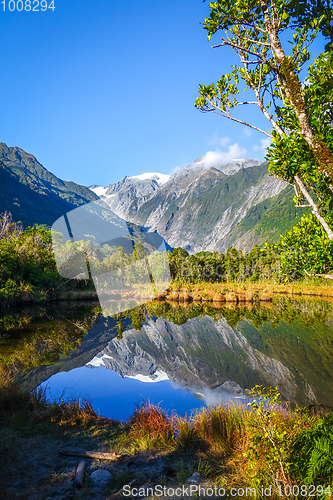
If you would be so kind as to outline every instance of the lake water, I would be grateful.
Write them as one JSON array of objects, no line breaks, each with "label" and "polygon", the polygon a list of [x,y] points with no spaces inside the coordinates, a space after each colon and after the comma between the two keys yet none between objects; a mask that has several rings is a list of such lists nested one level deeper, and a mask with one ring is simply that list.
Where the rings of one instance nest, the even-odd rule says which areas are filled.
[{"label": "lake water", "polygon": [[232,401],[244,403],[248,401],[246,390],[257,384],[277,386],[284,398],[293,404],[307,406],[313,403],[333,406],[333,306],[330,302],[297,300],[278,298],[271,305],[246,308],[213,307],[209,305],[192,305],[185,307],[174,304],[153,302],[114,317],[105,318],[99,313],[98,304],[90,303],[59,304],[41,308],[34,308],[4,315],[0,319],[0,363],[3,370],[12,372],[19,383],[28,388],[46,387],[49,399],[89,399],[95,410],[103,416],[125,421],[132,415],[136,407],[146,401],[154,402],[170,413],[189,414],[202,406]]}]

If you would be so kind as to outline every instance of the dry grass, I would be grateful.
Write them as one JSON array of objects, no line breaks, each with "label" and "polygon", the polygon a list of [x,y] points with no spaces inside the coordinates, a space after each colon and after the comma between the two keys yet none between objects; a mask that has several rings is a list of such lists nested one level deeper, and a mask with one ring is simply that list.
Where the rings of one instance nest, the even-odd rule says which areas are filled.
[{"label": "dry grass", "polygon": [[[127,447],[125,451],[133,454],[153,448],[158,448],[168,451],[169,457],[173,457],[177,480],[183,480],[190,475],[191,471],[198,470],[206,477],[227,488],[238,487],[253,487],[259,484],[266,486],[274,483],[274,477],[280,478],[282,484],[282,473],[281,464],[270,461],[271,443],[266,440],[261,416],[253,409],[249,410],[245,407],[233,405],[224,406],[220,405],[202,409],[190,417],[168,416],[159,407],[149,404],[135,410],[135,415],[130,419],[131,429],[127,435]],[[271,406],[272,414],[268,421],[272,434],[278,436],[285,432],[289,441],[302,430],[314,424],[306,415],[295,415],[285,409],[280,411],[279,407]],[[287,467],[286,449],[281,455],[283,467]]]},{"label": "dry grass", "polygon": [[130,429],[122,441],[123,446],[126,446],[126,452],[134,453],[151,448],[164,448],[199,457],[201,453],[210,457],[212,461],[220,460],[237,452],[245,447],[247,442],[246,427],[246,411],[240,406],[231,405],[227,406],[216,406],[202,409],[190,417],[181,417],[177,415],[169,416],[158,406],[148,403],[137,409],[128,422]]},{"label": "dry grass", "polygon": [[327,301],[333,302],[333,283],[330,282],[326,283],[322,280],[319,282],[309,280],[308,282],[300,282],[285,284],[280,284],[271,282],[261,283],[242,282],[240,283],[205,283],[180,286],[175,284],[171,285],[167,293],[162,297],[172,301],[183,301],[182,297],[187,296],[187,301],[206,301],[228,303],[251,303],[261,301],[268,302],[279,295],[297,295],[315,299],[319,297],[323,298]]},{"label": "dry grass", "polygon": [[[151,449],[159,449],[168,457],[170,470],[174,470],[178,480],[185,480],[194,470],[198,470],[205,476],[226,487],[250,487],[259,482],[264,485],[272,482],[272,471],[268,459],[271,447],[263,433],[262,417],[254,410],[249,411],[244,407],[233,405],[204,408],[188,418],[167,415],[161,408],[148,402],[137,409],[129,421],[124,425],[119,424],[116,433],[108,426],[109,446],[123,454],[134,454]],[[1,436],[0,451],[0,459],[7,460],[10,456],[14,464],[15,457],[11,456],[13,439],[11,433],[14,421],[25,432],[29,424],[45,424],[46,433],[52,427],[63,430],[63,426],[69,426],[66,432],[72,431],[72,426],[76,426],[79,432],[84,429],[85,434],[91,438],[93,434],[92,422],[99,418],[86,400],[82,404],[78,401],[47,403],[44,391],[39,391],[29,394],[8,379],[0,390],[0,423],[7,432]],[[301,430],[312,425],[310,419],[289,413],[276,411],[273,407],[273,415],[263,422],[280,436],[285,430],[291,438]],[[22,438],[17,434],[17,447]],[[278,466],[273,472],[279,474]],[[61,480],[57,476],[51,481]]]},{"label": "dry grass", "polygon": [[227,455],[235,451],[244,438],[245,429],[243,424],[244,410],[235,406],[224,407],[220,405],[208,408],[203,408],[191,417],[168,416],[159,406],[149,403],[137,408],[134,414],[128,422],[130,426],[129,439],[136,440],[148,437],[152,447],[169,443],[174,447],[193,452],[197,450],[208,450],[212,453]]},{"label": "dry grass", "polygon": [[184,450],[192,452],[199,448],[200,440],[197,430],[194,425],[195,418],[188,419],[187,417],[181,418],[183,417],[174,416],[174,427],[175,433],[179,447]]},{"label": "dry grass", "polygon": [[204,408],[195,416],[194,423],[194,429],[197,434],[209,447],[211,451],[217,452],[221,452],[225,455],[229,455],[239,448],[240,445],[244,440],[245,429],[243,424],[245,413],[241,407],[232,406],[224,407],[218,405],[210,408]]},{"label": "dry grass", "polygon": [[170,417],[157,405],[152,404],[149,402],[141,407],[137,407],[133,415],[129,420],[130,430],[128,436],[129,440],[134,440],[135,444],[140,448],[144,448],[165,446],[171,443],[174,439],[173,419]]},{"label": "dry grass", "polygon": [[43,391],[35,391],[31,394],[17,384],[16,384],[9,379],[0,387],[0,422],[6,422],[11,421],[11,423],[20,425],[22,423],[33,424],[43,416],[44,416],[48,405]]},{"label": "dry grass", "polygon": [[55,404],[52,413],[52,419],[56,421],[61,425],[78,425],[85,426],[89,424],[93,421],[98,418],[97,414],[93,409],[89,401],[71,400],[71,401]]},{"label": "dry grass", "polygon": [[1,480],[0,497],[8,499],[20,499],[35,498],[41,500],[48,498],[58,497],[60,491],[67,491],[71,498],[92,499],[93,495],[88,482],[77,493],[73,485],[65,485],[68,479],[73,479],[78,462],[78,458],[59,455],[59,450],[64,447],[98,450],[100,446],[105,446],[113,432],[116,435],[115,422],[97,416],[88,402],[71,401],[65,402],[47,402],[44,391],[35,391],[31,394],[11,381],[9,377],[3,376],[0,391],[0,460]]},{"label": "dry grass", "polygon": [[98,418],[97,413],[93,410],[90,402],[73,400],[69,401],[61,401],[47,402],[46,390],[38,389],[31,392],[31,393],[14,382],[10,378],[4,379],[3,376],[0,391],[0,422],[4,423],[8,422],[19,425],[28,425],[32,426],[36,423],[41,421],[54,422],[60,425],[76,425],[85,426]]}]

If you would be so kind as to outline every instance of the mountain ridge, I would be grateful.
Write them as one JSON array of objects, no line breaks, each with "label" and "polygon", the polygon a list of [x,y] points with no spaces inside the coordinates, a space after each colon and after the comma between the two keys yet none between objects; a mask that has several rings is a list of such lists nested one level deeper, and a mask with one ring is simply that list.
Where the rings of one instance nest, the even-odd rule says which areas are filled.
[{"label": "mountain ridge", "polygon": [[[207,165],[203,158],[199,158],[190,165],[173,174],[166,183],[159,186],[152,179],[142,181],[125,177],[120,181],[108,186],[103,199],[116,214],[150,231],[156,231],[173,247],[181,247],[192,253],[204,250],[224,252],[231,244],[239,249],[250,250],[254,244],[261,244],[267,239],[271,242],[278,240],[281,233],[289,229],[298,221],[305,210],[296,211],[293,201],[291,188],[286,182],[269,175],[267,163],[251,159],[234,160],[225,165]],[[278,205],[283,214],[283,219],[277,209]]]},{"label": "mountain ridge", "polygon": [[57,218],[78,206],[99,199],[91,190],[72,181],[65,181],[57,177],[49,171],[31,154],[18,147],[9,147],[4,143],[0,141],[0,178],[2,188],[0,194],[0,213],[8,210],[12,213],[14,220],[19,221],[26,227],[37,223],[51,226]]},{"label": "mountain ridge", "polygon": [[11,211],[14,219],[21,222],[25,227],[37,223],[50,226],[61,216],[79,206],[99,199],[95,191],[102,188],[102,199],[115,214],[149,232],[156,232],[163,237],[169,247],[183,247],[190,253],[206,250],[223,252],[232,245],[239,249],[250,250],[254,244],[277,241],[279,236],[291,228],[308,209],[296,210],[292,198],[292,188],[285,182],[269,175],[267,164],[254,159],[235,160],[224,165],[210,164],[200,157],[190,165],[169,176],[155,172],[126,177],[105,187],[94,185],[89,188],[59,178],[49,171],[31,154],[18,147],[9,147],[4,143],[0,143],[0,180],[2,188],[0,194],[0,212]]}]

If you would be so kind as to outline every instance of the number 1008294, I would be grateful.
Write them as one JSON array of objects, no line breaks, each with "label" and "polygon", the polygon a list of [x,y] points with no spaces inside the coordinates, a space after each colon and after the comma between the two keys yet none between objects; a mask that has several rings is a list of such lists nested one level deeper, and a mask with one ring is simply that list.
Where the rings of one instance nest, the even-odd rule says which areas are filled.
[{"label": "number 1008294", "polygon": [[11,12],[15,11],[22,12],[20,11],[44,12],[50,9],[53,11],[55,10],[54,0],[48,2],[47,0],[2,0],[0,3],[3,7],[2,11],[11,11]]}]

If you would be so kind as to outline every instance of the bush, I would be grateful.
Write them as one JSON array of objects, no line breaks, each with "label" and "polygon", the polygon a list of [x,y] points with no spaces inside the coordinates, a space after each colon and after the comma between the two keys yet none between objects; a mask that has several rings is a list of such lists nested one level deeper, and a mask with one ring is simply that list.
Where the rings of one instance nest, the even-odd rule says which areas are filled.
[{"label": "bush", "polygon": [[290,471],[294,479],[300,480],[300,483],[308,485],[313,484],[327,486],[332,486],[333,468],[333,412],[317,422],[312,428],[302,431],[296,439],[293,445],[290,457],[291,467]]}]

